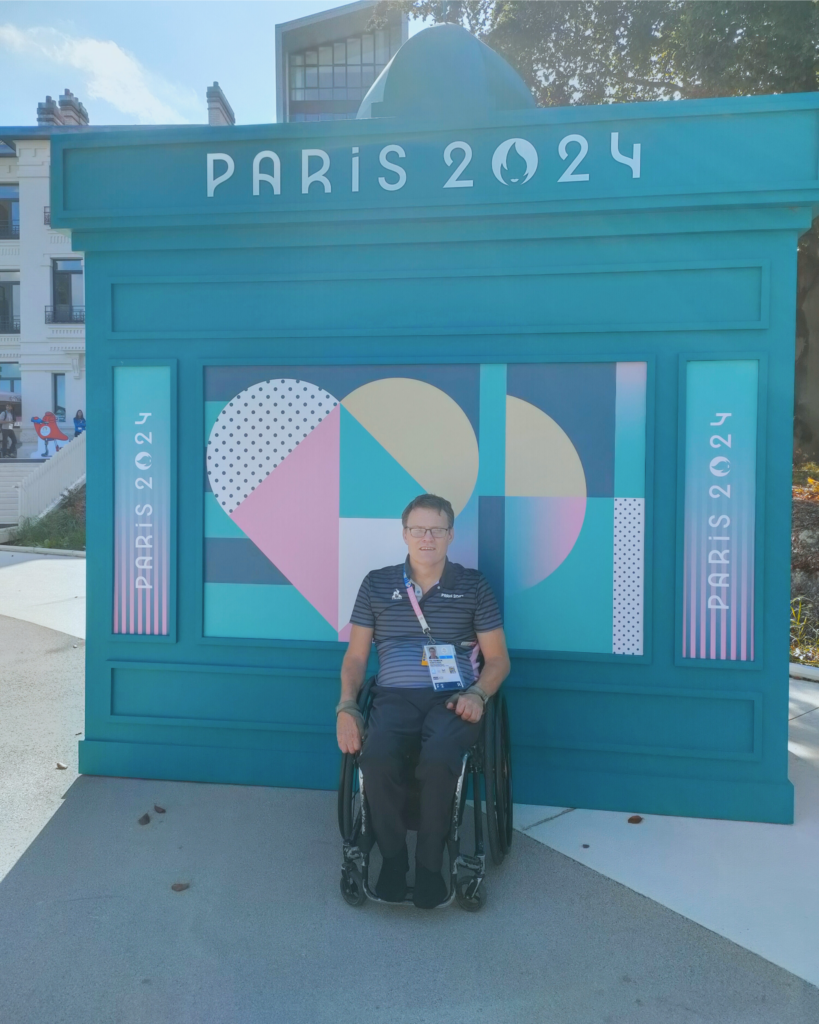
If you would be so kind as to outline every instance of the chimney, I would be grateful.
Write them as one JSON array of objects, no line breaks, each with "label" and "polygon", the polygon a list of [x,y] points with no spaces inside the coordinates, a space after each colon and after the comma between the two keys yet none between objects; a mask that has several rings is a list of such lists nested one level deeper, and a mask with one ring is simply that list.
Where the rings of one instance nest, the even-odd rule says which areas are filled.
[{"label": "chimney", "polygon": [[235,125],[235,115],[218,82],[214,82],[212,86],[207,88],[208,124],[212,126]]},{"label": "chimney", "polygon": [[38,103],[37,112],[37,121],[38,125],[62,125],[63,123],[61,112],[56,101],[50,96],[46,96],[45,101]]},{"label": "chimney", "polygon": [[87,112],[83,105],[73,94],[69,89],[65,89],[64,93],[59,99],[59,106],[63,125],[89,125],[89,120]]}]

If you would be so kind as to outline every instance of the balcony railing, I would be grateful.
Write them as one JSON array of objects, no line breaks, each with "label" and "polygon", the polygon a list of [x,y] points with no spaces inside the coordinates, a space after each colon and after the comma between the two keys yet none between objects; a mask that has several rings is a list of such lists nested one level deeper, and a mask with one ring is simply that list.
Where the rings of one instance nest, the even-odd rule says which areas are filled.
[{"label": "balcony railing", "polygon": [[51,213],[50,206],[44,206],[43,219],[45,226],[50,226],[51,222]]},{"label": "balcony railing", "polygon": [[20,317],[5,317],[0,314],[0,334],[20,334]]},{"label": "balcony railing", "polygon": [[11,239],[19,239],[20,235],[19,224],[0,224],[0,239],[6,240]]},{"label": "balcony railing", "polygon": [[72,305],[58,304],[59,305],[45,307],[45,324],[85,324],[85,306],[76,306]]}]

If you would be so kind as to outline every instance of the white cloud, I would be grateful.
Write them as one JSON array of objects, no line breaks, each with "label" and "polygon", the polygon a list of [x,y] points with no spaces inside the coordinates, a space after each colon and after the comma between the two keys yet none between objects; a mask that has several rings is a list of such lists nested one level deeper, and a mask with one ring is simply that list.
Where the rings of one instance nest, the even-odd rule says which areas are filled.
[{"label": "white cloud", "polygon": [[173,124],[190,123],[191,119],[180,112],[179,107],[192,109],[199,104],[192,89],[182,89],[149,72],[134,56],[123,49],[115,41],[73,36],[50,28],[31,28],[23,30],[11,25],[0,25],[0,48],[41,59],[79,71],[84,79],[81,100],[104,100],[123,113],[137,118],[141,124]]}]

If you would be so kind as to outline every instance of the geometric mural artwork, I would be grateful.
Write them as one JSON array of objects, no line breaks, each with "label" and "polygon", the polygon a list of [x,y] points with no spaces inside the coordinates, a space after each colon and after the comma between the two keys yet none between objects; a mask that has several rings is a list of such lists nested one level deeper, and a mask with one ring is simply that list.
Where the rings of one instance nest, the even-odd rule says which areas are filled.
[{"label": "geometric mural artwork", "polygon": [[362,579],[369,570],[404,560],[400,514],[411,498],[425,491],[447,496],[457,513],[450,559],[484,570],[504,610],[510,648],[640,655],[643,650],[644,509],[646,363],[555,363],[398,367],[206,367],[206,402],[205,635],[305,641],[348,639],[350,614]]}]

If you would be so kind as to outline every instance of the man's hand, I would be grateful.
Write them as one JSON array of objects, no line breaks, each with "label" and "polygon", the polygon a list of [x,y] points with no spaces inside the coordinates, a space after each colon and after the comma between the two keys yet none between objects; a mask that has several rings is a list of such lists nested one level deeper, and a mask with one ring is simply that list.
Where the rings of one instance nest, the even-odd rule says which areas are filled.
[{"label": "man's hand", "polygon": [[447,708],[452,710],[466,721],[473,723],[477,723],[481,719],[483,712],[483,703],[478,695],[465,693],[447,702]]},{"label": "man's hand", "polygon": [[360,751],[362,743],[362,739],[358,721],[356,717],[342,710],[337,716],[337,739],[340,750],[344,754],[354,754]]}]

